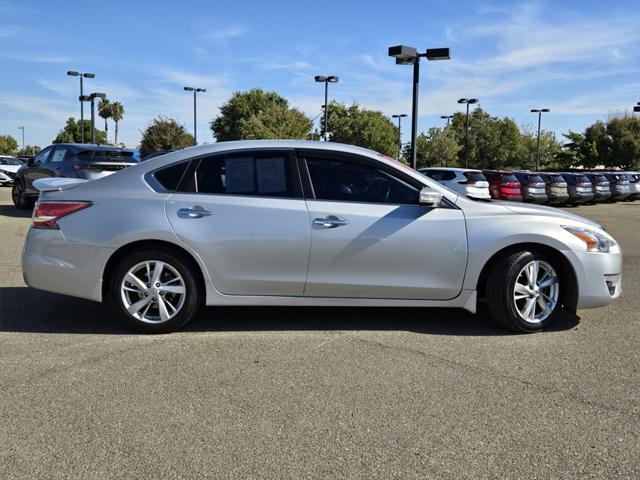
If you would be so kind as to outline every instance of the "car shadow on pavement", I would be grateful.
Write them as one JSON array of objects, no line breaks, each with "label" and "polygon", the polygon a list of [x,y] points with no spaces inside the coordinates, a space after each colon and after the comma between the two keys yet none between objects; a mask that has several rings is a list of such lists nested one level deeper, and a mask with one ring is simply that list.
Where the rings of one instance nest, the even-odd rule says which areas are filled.
[{"label": "car shadow on pavement", "polygon": [[[511,332],[493,323],[487,314],[474,315],[460,309],[425,308],[321,307],[255,307],[207,307],[183,330],[193,332],[203,331],[212,332],[283,331],[328,331],[333,330],[358,331],[407,331],[425,334],[465,336],[493,336],[510,335]],[[120,322],[107,305],[24,287],[0,287],[0,332],[88,334],[130,334],[134,332]],[[579,323],[580,317],[563,312],[547,331],[560,331],[574,329]]]},{"label": "car shadow on pavement", "polygon": [[27,218],[31,217],[32,213],[32,209],[19,209],[12,205],[0,205],[0,216],[12,217],[17,218]]}]

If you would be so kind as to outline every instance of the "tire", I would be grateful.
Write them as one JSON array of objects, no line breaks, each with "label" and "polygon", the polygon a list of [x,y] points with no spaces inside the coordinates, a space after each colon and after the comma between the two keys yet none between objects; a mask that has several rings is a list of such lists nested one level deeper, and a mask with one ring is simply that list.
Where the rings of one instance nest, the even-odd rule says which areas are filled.
[{"label": "tire", "polygon": [[25,190],[24,185],[21,181],[15,180],[12,189],[12,199],[15,206],[19,209],[33,209],[35,204],[35,200],[28,197]]},{"label": "tire", "polygon": [[[134,251],[118,262],[108,280],[108,295],[112,308],[125,323],[142,332],[149,333],[165,333],[175,331],[187,324],[197,313],[203,301],[204,294],[199,282],[200,277],[195,262],[185,254],[162,249],[154,248]],[[155,284],[151,284],[157,266],[161,266],[161,276]],[[184,293],[178,293],[181,287]],[[130,276],[132,272],[136,279]]]},{"label": "tire", "polygon": [[[530,333],[540,331],[547,327],[556,317],[561,309],[562,279],[559,274],[559,269],[552,259],[537,252],[521,251],[510,254],[495,265],[488,275],[486,292],[489,311],[494,320],[504,326],[516,332],[523,333]],[[530,278],[537,271],[536,281],[532,289]],[[537,264],[536,270],[530,265]],[[533,302],[532,311],[529,307]]]}]

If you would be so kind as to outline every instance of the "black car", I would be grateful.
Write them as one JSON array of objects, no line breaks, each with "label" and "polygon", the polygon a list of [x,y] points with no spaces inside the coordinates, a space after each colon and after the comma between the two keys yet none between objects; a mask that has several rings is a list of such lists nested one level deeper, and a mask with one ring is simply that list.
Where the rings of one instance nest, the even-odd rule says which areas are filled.
[{"label": "black car", "polygon": [[557,206],[566,204],[569,200],[570,196],[569,195],[567,183],[562,175],[555,173],[538,173],[537,175],[545,182],[548,199],[548,204]]},{"label": "black car", "polygon": [[601,172],[594,172],[585,174],[591,182],[592,186],[592,190],[594,195],[593,199],[593,203],[609,201],[611,198],[611,194],[610,183],[606,176]]},{"label": "black car", "polygon": [[636,200],[640,199],[640,175],[636,173],[626,173],[626,176],[629,182],[630,186],[630,195],[627,200]]},{"label": "black car", "polygon": [[41,178],[54,177],[63,177],[93,180],[106,176],[136,163],[133,159],[133,152],[121,148],[89,144],[54,144],[40,151],[31,162],[17,171],[12,190],[12,198],[16,208],[32,208],[38,196],[38,192],[33,186],[33,181]]},{"label": "black car", "polygon": [[545,182],[538,174],[527,172],[514,172],[514,174],[520,183],[523,197],[523,201],[533,203],[543,204],[549,201]]},{"label": "black car", "polygon": [[588,177],[581,173],[561,173],[567,184],[570,199],[569,197],[569,204],[576,205],[584,204],[592,201],[594,197],[593,187]]}]

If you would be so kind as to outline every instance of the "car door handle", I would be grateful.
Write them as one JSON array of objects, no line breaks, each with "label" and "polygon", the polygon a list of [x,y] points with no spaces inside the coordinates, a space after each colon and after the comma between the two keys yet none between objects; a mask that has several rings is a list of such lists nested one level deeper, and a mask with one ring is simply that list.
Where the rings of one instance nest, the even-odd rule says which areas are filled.
[{"label": "car door handle", "polygon": [[177,216],[181,218],[201,218],[206,216],[210,216],[212,213],[211,211],[207,210],[200,206],[195,206],[188,208],[181,208],[177,210]]},{"label": "car door handle", "polygon": [[332,215],[322,218],[317,218],[313,220],[313,225],[320,226],[324,228],[335,228],[341,226],[348,225],[349,221],[345,219]]}]

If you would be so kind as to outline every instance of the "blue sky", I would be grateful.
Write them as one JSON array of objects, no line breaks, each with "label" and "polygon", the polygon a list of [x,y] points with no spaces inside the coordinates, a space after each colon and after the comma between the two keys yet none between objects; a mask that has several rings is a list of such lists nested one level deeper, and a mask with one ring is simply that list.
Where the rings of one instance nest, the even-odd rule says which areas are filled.
[{"label": "blue sky", "polygon": [[25,126],[27,144],[48,145],[69,116],[79,117],[78,79],[66,76],[66,70],[92,71],[97,77],[87,81],[86,91],[101,91],[124,104],[125,115],[120,128],[120,139],[132,147],[138,143],[141,131],[156,114],[175,117],[192,132],[192,97],[182,89],[185,84],[209,89],[199,100],[198,141],[214,141],[207,124],[234,91],[257,87],[276,91],[311,117],[318,115],[323,101],[322,86],[313,82],[314,74],[340,75],[340,84],[330,86],[330,98],[379,110],[387,115],[411,112],[411,67],[396,65],[387,55],[388,46],[403,43],[421,48],[451,47],[452,61],[422,63],[419,130],[442,125],[441,115],[459,110],[458,97],[479,97],[481,106],[494,115],[513,117],[519,125],[533,128],[536,118],[529,109],[548,106],[552,111],[543,118],[543,127],[558,133],[580,129],[617,111],[629,111],[640,98],[640,1],[437,1],[253,1],[232,0],[220,1],[58,1],[0,0],[0,133],[20,138],[19,124]]}]

